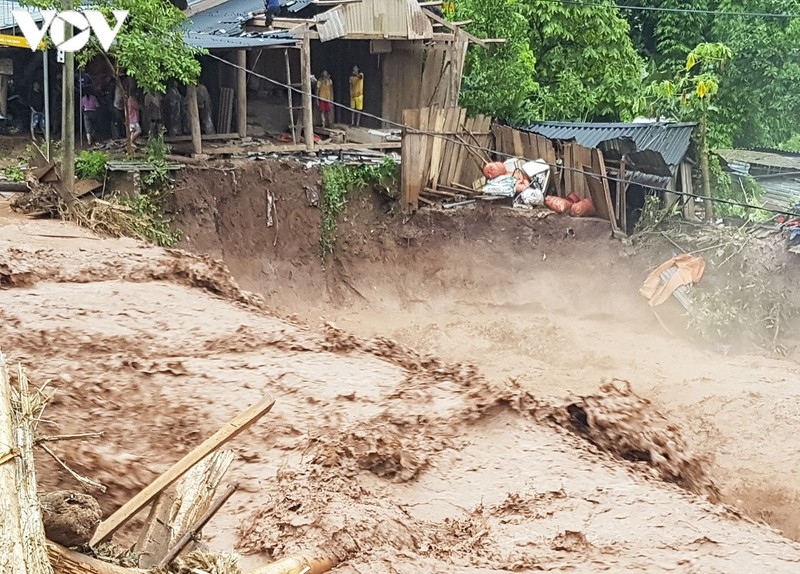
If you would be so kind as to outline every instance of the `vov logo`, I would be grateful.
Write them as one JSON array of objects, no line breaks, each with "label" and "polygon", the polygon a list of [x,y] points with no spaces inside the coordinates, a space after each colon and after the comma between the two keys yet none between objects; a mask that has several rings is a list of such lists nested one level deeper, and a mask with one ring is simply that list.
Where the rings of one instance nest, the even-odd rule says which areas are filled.
[{"label": "vov logo", "polygon": [[[127,10],[115,10],[111,12],[116,20],[116,26],[112,29],[101,12],[97,10],[69,11],[58,12],[54,10],[45,10],[41,12],[43,19],[41,29],[35,22],[31,13],[26,10],[18,9],[11,11],[15,21],[32,50],[35,52],[49,30],[51,38],[58,50],[65,52],[76,52],[86,46],[93,30],[104,51],[108,51],[129,13]],[[66,25],[71,25],[75,31],[72,38],[66,39]]]}]

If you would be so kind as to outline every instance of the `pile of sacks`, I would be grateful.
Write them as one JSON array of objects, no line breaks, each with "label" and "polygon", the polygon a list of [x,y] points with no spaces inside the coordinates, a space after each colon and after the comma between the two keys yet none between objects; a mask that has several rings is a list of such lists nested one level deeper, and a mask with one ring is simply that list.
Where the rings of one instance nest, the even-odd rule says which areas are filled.
[{"label": "pile of sacks", "polygon": [[595,208],[591,199],[589,198],[582,199],[574,193],[570,193],[567,197],[551,196],[547,196],[544,202],[549,209],[560,214],[567,213],[571,216],[576,217],[588,217],[596,214]]},{"label": "pile of sacks", "polygon": [[485,164],[483,172],[487,180],[481,191],[485,194],[512,197],[514,207],[521,207],[530,208],[545,205],[545,193],[549,177],[550,168],[548,164],[542,160],[530,161],[518,158],[513,158],[503,162],[493,162]]}]

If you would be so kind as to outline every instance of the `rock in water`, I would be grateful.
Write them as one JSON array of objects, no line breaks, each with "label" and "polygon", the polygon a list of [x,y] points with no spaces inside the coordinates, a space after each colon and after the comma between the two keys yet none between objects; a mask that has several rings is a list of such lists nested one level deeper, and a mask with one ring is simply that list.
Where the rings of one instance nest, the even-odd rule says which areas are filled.
[{"label": "rock in water", "polygon": [[40,496],[44,526],[46,535],[49,540],[69,548],[88,544],[95,532],[102,518],[102,513],[98,502],[91,496],[83,493],[72,491],[54,491]]}]

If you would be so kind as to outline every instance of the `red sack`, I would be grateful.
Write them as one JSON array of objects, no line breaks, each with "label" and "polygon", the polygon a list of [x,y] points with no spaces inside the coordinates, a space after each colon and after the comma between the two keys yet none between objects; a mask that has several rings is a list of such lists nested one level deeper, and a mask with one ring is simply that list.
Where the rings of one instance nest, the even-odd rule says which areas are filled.
[{"label": "red sack", "polygon": [[483,169],[484,176],[488,179],[494,179],[497,177],[508,174],[504,162],[492,162],[485,165]]},{"label": "red sack", "polygon": [[576,203],[580,201],[580,197],[572,191],[567,197],[572,203]]},{"label": "red sack", "polygon": [[530,187],[530,181],[526,179],[520,179],[515,186],[515,189],[516,193],[520,193],[529,187]]},{"label": "red sack", "polygon": [[545,204],[548,208],[557,213],[561,214],[566,213],[571,209],[572,203],[566,198],[555,196],[547,196],[545,199]]},{"label": "red sack", "polygon": [[574,217],[587,217],[595,215],[595,209],[593,203],[591,199],[587,198],[574,203],[570,209],[570,215]]}]

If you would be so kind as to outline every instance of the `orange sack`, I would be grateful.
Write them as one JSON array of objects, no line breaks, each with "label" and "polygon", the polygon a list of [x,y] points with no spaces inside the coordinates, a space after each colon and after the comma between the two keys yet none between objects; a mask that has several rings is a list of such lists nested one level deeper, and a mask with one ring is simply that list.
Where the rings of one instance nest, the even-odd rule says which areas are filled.
[{"label": "orange sack", "polygon": [[557,213],[561,214],[566,213],[571,209],[572,203],[566,198],[555,196],[547,196],[545,199],[545,204],[548,208]]},{"label": "orange sack", "polygon": [[492,162],[485,165],[483,169],[484,176],[488,179],[493,179],[500,176],[508,174],[504,162]]},{"label": "orange sack", "polygon": [[576,203],[580,201],[580,197],[572,191],[567,197],[572,203]]},{"label": "orange sack", "polygon": [[595,209],[592,200],[588,198],[576,202],[571,206],[570,211],[570,215],[574,217],[587,217],[595,215]]}]

